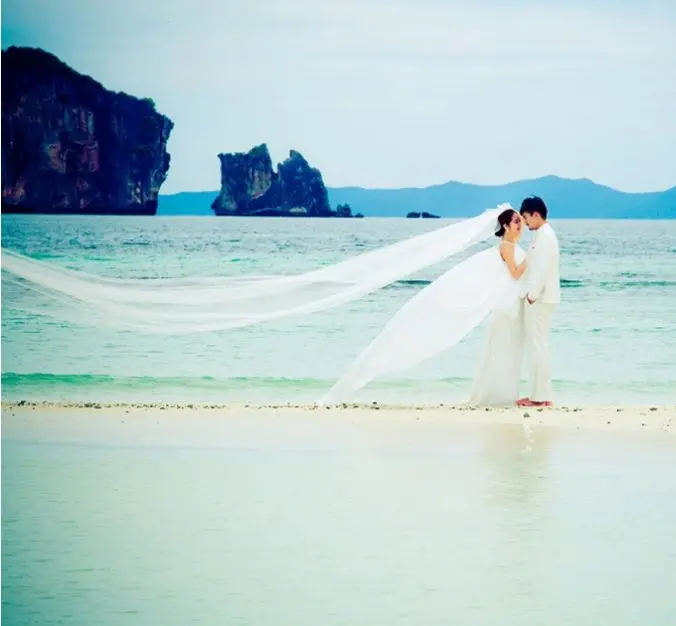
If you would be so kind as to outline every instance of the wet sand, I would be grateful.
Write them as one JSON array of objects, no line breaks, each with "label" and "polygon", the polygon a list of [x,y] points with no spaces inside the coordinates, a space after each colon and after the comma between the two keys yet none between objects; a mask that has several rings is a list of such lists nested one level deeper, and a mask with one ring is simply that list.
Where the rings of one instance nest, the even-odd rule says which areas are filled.
[{"label": "wet sand", "polygon": [[4,405],[2,419],[3,559],[6,570],[4,616],[8,624],[67,623],[113,626],[128,618],[139,624],[246,623],[274,626],[281,620],[301,626],[386,623],[391,625],[448,623],[448,615],[465,624],[560,624],[673,625],[676,607],[671,581],[675,552],[676,407],[572,407],[549,410],[471,410],[455,407],[358,407],[113,405],[76,405]]}]

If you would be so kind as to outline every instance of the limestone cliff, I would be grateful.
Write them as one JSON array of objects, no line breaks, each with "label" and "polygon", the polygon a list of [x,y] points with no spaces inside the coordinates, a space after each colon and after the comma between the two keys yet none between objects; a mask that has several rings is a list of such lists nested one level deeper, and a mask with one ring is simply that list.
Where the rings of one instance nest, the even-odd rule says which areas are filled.
[{"label": "limestone cliff", "polygon": [[158,193],[167,175],[170,159],[165,147],[174,124],[166,117],[158,113],[152,101],[109,91],[90,77],[79,74],[51,54],[39,49],[10,47],[2,52],[2,212],[152,215],[156,214]]},{"label": "limestone cliff", "polygon": [[257,216],[288,216],[327,217],[340,216],[330,208],[327,190],[318,169],[312,168],[299,152],[291,150],[288,158],[278,165],[278,172],[274,171],[267,146],[262,144],[245,153],[220,154],[221,170],[221,192],[212,204],[213,211],[218,215]]}]

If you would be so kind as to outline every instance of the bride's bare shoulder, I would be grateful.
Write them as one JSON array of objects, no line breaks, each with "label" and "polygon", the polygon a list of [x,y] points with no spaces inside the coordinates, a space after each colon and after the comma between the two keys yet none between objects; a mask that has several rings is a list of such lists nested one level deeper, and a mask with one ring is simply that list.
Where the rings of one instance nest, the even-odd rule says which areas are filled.
[{"label": "bride's bare shoulder", "polygon": [[506,260],[514,256],[514,251],[515,245],[510,242],[504,241],[499,242],[498,248],[502,259]]}]

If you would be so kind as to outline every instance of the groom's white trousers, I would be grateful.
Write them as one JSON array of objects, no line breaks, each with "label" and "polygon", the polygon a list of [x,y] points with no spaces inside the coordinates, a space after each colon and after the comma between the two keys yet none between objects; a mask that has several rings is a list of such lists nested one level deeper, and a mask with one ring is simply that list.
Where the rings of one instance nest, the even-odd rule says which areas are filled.
[{"label": "groom's white trousers", "polygon": [[531,392],[528,397],[532,400],[540,402],[552,401],[553,396],[550,370],[549,343],[550,319],[555,308],[554,304],[536,302],[530,305],[526,300],[524,304],[524,319],[525,347],[530,376]]}]

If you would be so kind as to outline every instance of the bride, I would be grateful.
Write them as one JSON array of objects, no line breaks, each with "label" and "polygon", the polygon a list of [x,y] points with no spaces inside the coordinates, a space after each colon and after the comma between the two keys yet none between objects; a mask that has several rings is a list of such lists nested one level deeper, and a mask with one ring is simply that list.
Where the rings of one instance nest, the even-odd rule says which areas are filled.
[{"label": "bride", "polygon": [[[517,400],[522,357],[524,349],[523,316],[523,298],[515,298],[493,312],[480,365],[475,376],[469,402],[476,405],[505,405],[514,404]],[[524,222],[522,217],[516,210],[505,210],[498,218],[499,227],[495,234],[502,239],[497,249],[506,269],[514,280],[521,280],[526,268],[525,254],[518,245]]]},{"label": "bride", "polygon": [[[500,244],[479,252],[452,268],[405,303],[320,402],[327,403],[343,402],[376,377],[406,370],[453,347],[492,314],[484,355],[472,388],[470,402],[478,404],[512,404],[516,397],[522,350],[519,280],[525,269],[524,253],[517,245],[522,229],[521,215],[506,203],[471,218],[365,253],[327,267],[299,275],[133,279],[114,279],[71,270],[2,249],[2,280],[21,284],[4,303],[42,315],[47,314],[77,323],[111,326],[140,332],[167,334],[206,332],[241,327],[289,316],[317,312],[354,300],[463,251],[497,234]],[[50,296],[50,307],[36,305],[35,293]]]}]

